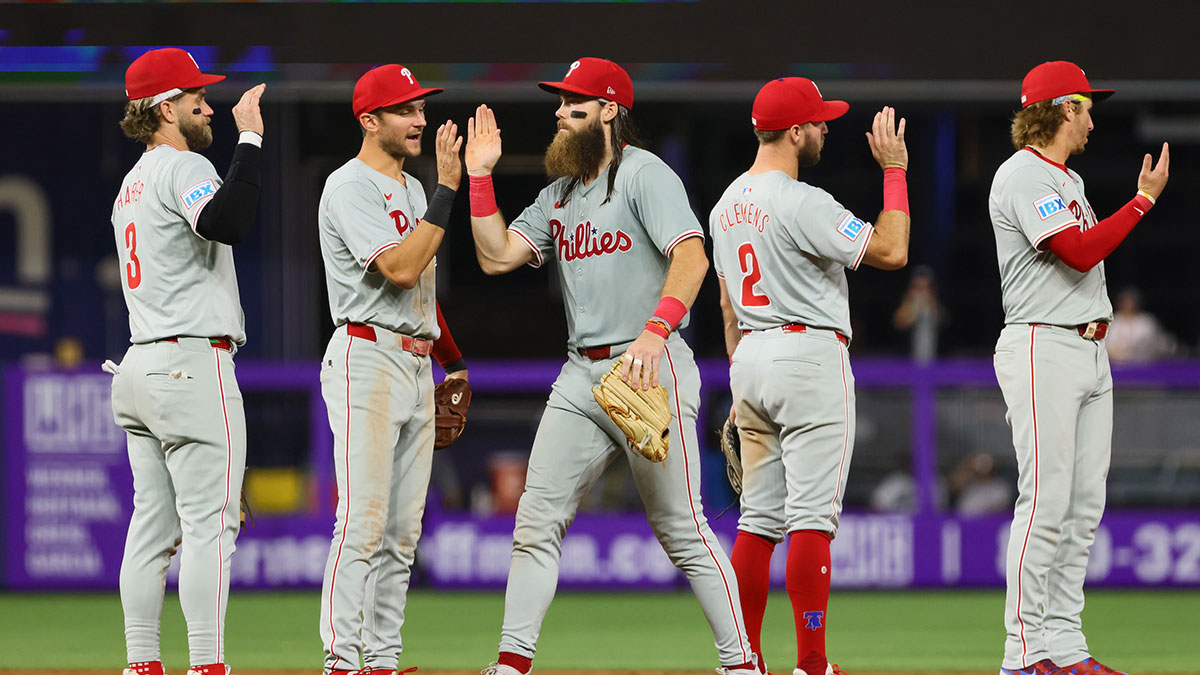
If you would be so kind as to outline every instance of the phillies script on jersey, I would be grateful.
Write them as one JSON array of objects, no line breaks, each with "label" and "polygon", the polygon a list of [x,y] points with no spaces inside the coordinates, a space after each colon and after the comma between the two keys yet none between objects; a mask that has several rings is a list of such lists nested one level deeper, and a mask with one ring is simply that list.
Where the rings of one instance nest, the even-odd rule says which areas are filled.
[{"label": "phillies script on jersey", "polygon": [[568,240],[563,224],[558,219],[550,219],[552,235],[557,243],[557,250],[559,259],[567,262],[594,256],[630,250],[632,242],[629,236],[621,230],[599,234],[597,228],[588,221],[577,225],[572,237]]},{"label": "phillies script on jersey", "polygon": [[761,208],[757,207],[753,202],[738,202],[723,211],[719,217],[719,222],[723,232],[734,226],[742,224],[752,225],[760,233],[764,232],[766,225],[770,223],[771,216]]}]

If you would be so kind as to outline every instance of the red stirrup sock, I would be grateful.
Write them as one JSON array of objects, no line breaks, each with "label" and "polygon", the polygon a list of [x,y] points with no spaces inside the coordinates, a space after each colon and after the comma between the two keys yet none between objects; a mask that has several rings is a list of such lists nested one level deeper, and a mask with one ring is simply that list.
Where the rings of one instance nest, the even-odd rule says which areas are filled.
[{"label": "red stirrup sock", "polygon": [[814,530],[799,530],[790,535],[786,574],[786,588],[793,607],[797,641],[797,666],[810,675],[824,675],[827,667],[825,648],[826,617],[830,586],[830,538],[827,533]]},{"label": "red stirrup sock", "polygon": [[524,674],[530,673],[533,659],[508,652],[499,652],[498,664],[508,666],[513,668]]},{"label": "red stirrup sock", "polygon": [[770,563],[775,543],[761,536],[738,530],[730,558],[732,566],[738,579],[739,597],[749,641],[754,653],[758,655],[761,663],[761,630],[768,596],[770,577]]}]

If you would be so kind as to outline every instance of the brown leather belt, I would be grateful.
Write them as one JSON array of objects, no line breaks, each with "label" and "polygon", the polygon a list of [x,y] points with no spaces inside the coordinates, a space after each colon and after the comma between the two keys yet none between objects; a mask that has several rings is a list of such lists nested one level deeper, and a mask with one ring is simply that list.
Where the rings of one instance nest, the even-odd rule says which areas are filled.
[{"label": "brown leather belt", "polygon": [[[792,323],[794,324],[787,324],[780,327],[783,332],[788,333],[803,333],[807,332],[808,328],[806,325]],[[833,331],[839,341],[846,345],[850,344],[848,338],[840,333]],[[754,331],[748,330],[743,330],[741,334],[746,335]]]},{"label": "brown leather belt", "polygon": [[[206,338],[209,340],[212,347],[232,352],[233,349],[231,340],[230,339],[223,337],[217,338]],[[178,343],[178,337],[172,337],[159,340],[156,342],[167,342]]]},{"label": "brown leather belt", "polygon": [[[433,342],[429,340],[400,334],[400,345],[403,350],[420,356],[428,356],[432,353]],[[347,326],[347,335],[376,342],[377,338],[375,327],[368,324],[349,322]]]}]

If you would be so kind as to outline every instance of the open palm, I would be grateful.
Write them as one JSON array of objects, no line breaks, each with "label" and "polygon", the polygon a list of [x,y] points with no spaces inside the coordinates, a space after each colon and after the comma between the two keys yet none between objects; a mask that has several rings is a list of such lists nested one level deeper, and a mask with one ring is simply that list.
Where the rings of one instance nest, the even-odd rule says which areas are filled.
[{"label": "open palm", "polygon": [[464,160],[468,174],[477,176],[490,175],[502,154],[500,131],[496,123],[494,112],[485,105],[480,105],[477,109],[474,117],[469,119]]}]

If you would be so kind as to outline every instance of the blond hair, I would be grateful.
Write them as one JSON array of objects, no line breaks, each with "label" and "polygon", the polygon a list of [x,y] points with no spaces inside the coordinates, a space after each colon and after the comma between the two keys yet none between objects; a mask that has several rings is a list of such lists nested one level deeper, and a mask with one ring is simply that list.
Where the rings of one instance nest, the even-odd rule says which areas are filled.
[{"label": "blond hair", "polygon": [[[1011,140],[1015,149],[1019,150],[1027,146],[1045,147],[1051,144],[1059,129],[1066,120],[1066,114],[1062,105],[1054,100],[1044,100],[1035,103],[1017,112],[1012,121],[1010,129]],[[1078,113],[1082,104],[1077,100],[1070,100],[1074,112]]]}]

